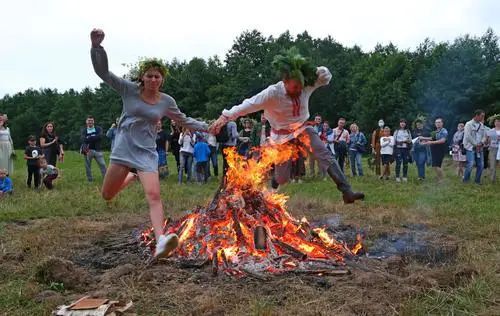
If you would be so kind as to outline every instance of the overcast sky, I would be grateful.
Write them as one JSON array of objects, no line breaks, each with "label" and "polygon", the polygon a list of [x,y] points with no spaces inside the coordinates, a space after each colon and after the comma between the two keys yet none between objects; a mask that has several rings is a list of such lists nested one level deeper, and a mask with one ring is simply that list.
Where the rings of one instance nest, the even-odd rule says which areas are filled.
[{"label": "overcast sky", "polygon": [[2,1],[0,24],[0,97],[33,88],[56,88],[61,91],[71,88],[79,90],[87,86],[96,87],[100,81],[92,70],[89,53],[89,32],[94,27],[102,28],[107,33],[103,45],[109,54],[111,70],[120,76],[127,71],[121,63],[134,63],[140,56],[159,57],[169,60],[175,57],[182,60],[194,57],[224,56],[237,36],[244,30],[258,29],[266,36],[276,36],[287,30],[294,35],[307,30],[312,37],[324,37],[330,35],[342,44],[350,46],[357,44],[365,51],[371,50],[378,42],[385,44],[392,42],[400,48],[414,48],[427,37],[437,41],[450,41],[463,34],[481,35],[491,26],[496,33],[500,32],[500,0],[465,0],[443,1],[436,0],[404,1],[372,1],[294,1],[260,0],[246,1],[226,0],[198,1],[186,0],[174,1],[88,0],[82,1],[58,0]]}]

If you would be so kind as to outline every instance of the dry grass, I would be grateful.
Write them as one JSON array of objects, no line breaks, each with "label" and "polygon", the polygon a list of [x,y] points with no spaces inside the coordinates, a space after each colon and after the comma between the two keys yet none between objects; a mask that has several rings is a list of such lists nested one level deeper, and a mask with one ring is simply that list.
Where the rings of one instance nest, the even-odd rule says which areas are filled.
[{"label": "dry grass", "polygon": [[[106,205],[98,196],[98,186],[84,183],[83,166],[77,155],[69,156],[65,167],[65,177],[54,192],[30,192],[18,184],[23,180],[20,171],[14,179],[17,183],[16,195],[0,204],[0,286],[0,315],[48,315],[56,305],[89,293],[114,298],[132,299],[140,315],[362,315],[493,314],[498,310],[500,207],[498,203],[499,185],[465,186],[450,178],[443,187],[434,185],[431,178],[427,183],[411,183],[404,185],[367,178],[353,180],[353,186],[364,190],[368,197],[364,203],[346,206],[341,203],[339,194],[331,184],[316,180],[287,186],[282,190],[291,195],[288,208],[297,217],[305,216],[312,220],[319,220],[335,213],[341,215],[343,223],[358,227],[367,232],[368,241],[385,232],[395,232],[403,229],[402,224],[422,223],[459,241],[458,259],[452,264],[429,266],[414,262],[404,263],[404,277],[389,269],[387,262],[371,262],[366,264],[373,272],[354,269],[353,275],[342,277],[287,277],[265,282],[250,279],[236,280],[223,277],[212,278],[209,271],[182,270],[167,264],[145,267],[135,253],[124,254],[124,258],[132,259],[134,269],[117,278],[105,279],[120,267],[108,269],[93,269],[82,266],[90,275],[91,283],[76,289],[68,289],[61,285],[38,282],[35,275],[41,261],[51,256],[74,260],[77,255],[100,247],[114,236],[128,234],[148,221],[146,206],[140,187],[132,186],[110,205]],[[217,185],[214,181],[209,186],[188,185],[178,186],[172,178],[162,184],[163,197],[168,215],[177,217],[185,210],[209,201]],[[50,288],[60,291],[59,295],[38,304],[35,299],[39,293]]]}]

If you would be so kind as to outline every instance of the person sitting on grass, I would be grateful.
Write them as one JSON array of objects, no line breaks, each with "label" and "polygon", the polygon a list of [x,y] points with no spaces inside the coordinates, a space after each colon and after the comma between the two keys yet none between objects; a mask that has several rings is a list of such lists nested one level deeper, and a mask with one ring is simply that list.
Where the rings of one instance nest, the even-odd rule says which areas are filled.
[{"label": "person sitting on grass", "polygon": [[383,167],[383,171],[380,177],[381,181],[383,179],[389,180],[390,176],[390,165],[394,160],[393,156],[394,152],[395,139],[391,134],[391,129],[387,126],[383,128],[382,136],[380,139],[380,150],[382,163]]},{"label": "person sitting on grass", "polygon": [[40,185],[40,172],[39,167],[38,160],[45,156],[42,154],[42,150],[36,143],[36,137],[32,135],[28,137],[28,145],[25,150],[24,158],[27,162],[27,168],[28,174],[27,181],[27,185],[30,189],[34,179],[34,189],[38,189]]},{"label": "person sitting on grass", "polygon": [[40,173],[42,180],[43,183],[48,190],[52,190],[53,188],[53,181],[58,177],[59,173],[59,169],[52,165],[48,164],[46,158],[40,158],[39,161]]},{"label": "person sitting on grass", "polygon": [[8,177],[7,170],[5,169],[0,169],[0,199],[8,194],[12,194],[13,190],[13,185],[12,180]]},{"label": "person sitting on grass", "polygon": [[[165,234],[163,227],[165,220],[160,192],[160,182],[158,174],[158,154],[156,150],[156,123],[165,116],[178,123],[194,130],[207,130],[207,124],[188,117],[180,111],[174,99],[170,95],[160,92],[168,71],[165,65],[161,60],[153,59],[146,59],[140,63],[135,83],[117,76],[109,71],[107,54],[101,44],[105,36],[104,32],[98,28],[91,31],[91,59],[96,74],[113,89],[120,94],[123,104],[122,114],[118,125],[113,148],[110,157],[110,164],[105,176],[102,191],[103,198],[108,201],[114,197],[138,176],[142,185],[148,202],[151,221],[153,226],[156,243],[154,258],[167,256],[177,247],[179,238],[176,234]],[[132,171],[137,171],[135,175]]]}]

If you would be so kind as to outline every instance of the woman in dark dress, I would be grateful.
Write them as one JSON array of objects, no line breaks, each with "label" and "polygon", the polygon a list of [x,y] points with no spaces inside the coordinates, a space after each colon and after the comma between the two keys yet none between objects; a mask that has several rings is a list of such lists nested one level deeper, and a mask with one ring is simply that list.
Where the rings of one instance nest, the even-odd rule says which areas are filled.
[{"label": "woman in dark dress", "polygon": [[40,137],[40,146],[46,159],[48,164],[51,165],[56,166],[58,158],[61,162],[64,156],[63,144],[59,140],[59,138],[55,130],[55,126],[53,122],[47,122],[43,126]]}]

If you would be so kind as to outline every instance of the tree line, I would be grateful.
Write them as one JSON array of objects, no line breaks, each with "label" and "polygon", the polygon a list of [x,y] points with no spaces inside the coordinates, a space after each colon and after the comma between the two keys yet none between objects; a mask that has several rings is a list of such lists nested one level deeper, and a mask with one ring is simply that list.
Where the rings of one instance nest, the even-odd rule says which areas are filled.
[{"label": "tree line", "polygon": [[[444,118],[446,126],[452,130],[459,121],[469,120],[475,109],[482,108],[489,114],[500,113],[500,57],[499,38],[491,28],[481,36],[460,36],[452,42],[437,42],[427,39],[413,50],[400,50],[394,44],[378,45],[368,52],[363,52],[359,46],[346,47],[329,36],[325,38],[313,38],[306,32],[293,37],[288,31],[277,37],[265,37],[259,30],[245,31],[236,38],[232,47],[222,60],[218,55],[207,59],[195,58],[188,61],[172,60],[166,61],[170,74],[164,84],[163,90],[174,97],[182,110],[190,116],[205,119],[215,119],[226,108],[238,103],[279,80],[277,74],[271,66],[273,56],[295,45],[304,56],[310,57],[315,64],[327,66],[334,75],[331,84],[314,92],[310,102],[311,115],[318,113],[326,120],[333,122],[343,116],[350,122],[357,122],[363,131],[370,131],[376,127],[378,119],[382,118],[393,127],[402,117],[410,121],[422,114],[430,119],[439,116]],[[75,149],[79,147],[79,132],[87,115],[93,115],[100,126],[107,129],[121,113],[121,98],[104,83],[98,87],[61,92],[54,89],[27,90],[13,95],[7,95],[0,99],[0,112],[8,114],[11,131],[16,147],[24,147],[27,136],[34,133],[38,135],[45,121],[55,121],[57,132],[62,136],[67,148]],[[133,73],[135,65],[130,65],[129,76]]]}]

